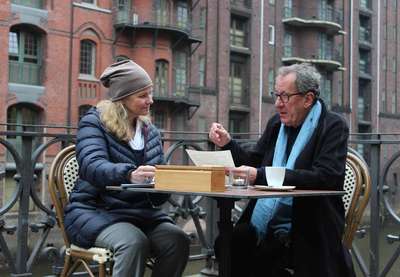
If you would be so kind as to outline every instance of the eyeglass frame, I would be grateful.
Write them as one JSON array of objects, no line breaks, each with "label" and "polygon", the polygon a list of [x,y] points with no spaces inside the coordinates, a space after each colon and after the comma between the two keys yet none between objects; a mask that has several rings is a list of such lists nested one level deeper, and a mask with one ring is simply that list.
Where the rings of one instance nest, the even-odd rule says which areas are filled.
[{"label": "eyeglass frame", "polygon": [[[300,92],[296,93],[292,93],[290,94],[284,91],[280,93],[274,92],[276,91],[271,91],[270,93],[273,98],[275,98],[275,101],[279,98],[281,102],[285,104],[289,102],[291,97],[293,96],[300,95],[306,95],[306,93]],[[282,96],[286,96],[287,97],[287,101],[284,101],[282,97]]]}]

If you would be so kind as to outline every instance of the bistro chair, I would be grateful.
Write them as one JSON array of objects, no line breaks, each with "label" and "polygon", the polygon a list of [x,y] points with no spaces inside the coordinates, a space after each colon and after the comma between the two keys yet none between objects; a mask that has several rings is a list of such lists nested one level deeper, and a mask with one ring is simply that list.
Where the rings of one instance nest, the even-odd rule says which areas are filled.
[{"label": "bistro chair", "polygon": [[356,154],[349,150],[346,161],[346,169],[344,187],[346,193],[343,197],[343,200],[346,214],[345,219],[345,228],[343,238],[343,244],[349,249],[351,248],[353,240],[365,209],[369,200],[371,188],[371,179],[368,167],[364,160]]},{"label": "bistro chair", "polygon": [[60,229],[66,247],[64,264],[61,277],[70,276],[81,264],[90,276],[94,277],[95,273],[89,265],[93,263],[98,263],[98,271],[99,277],[105,277],[107,273],[106,265],[109,264],[109,272],[111,277],[112,261],[113,254],[111,250],[103,248],[95,247],[89,249],[85,249],[77,246],[70,243],[64,228],[64,209],[69,200],[69,195],[73,188],[78,175],[78,171],[79,167],[75,155],[75,144],[67,147],[57,154],[50,167],[48,184],[50,196],[55,209],[57,223]]}]

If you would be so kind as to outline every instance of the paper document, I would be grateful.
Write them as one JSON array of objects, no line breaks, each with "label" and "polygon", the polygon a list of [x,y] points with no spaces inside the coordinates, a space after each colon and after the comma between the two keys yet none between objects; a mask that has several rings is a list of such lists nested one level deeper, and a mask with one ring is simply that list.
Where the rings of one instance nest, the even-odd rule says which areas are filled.
[{"label": "paper document", "polygon": [[188,155],[192,161],[196,166],[214,166],[235,167],[234,163],[230,150],[218,151],[201,151],[186,149]]}]

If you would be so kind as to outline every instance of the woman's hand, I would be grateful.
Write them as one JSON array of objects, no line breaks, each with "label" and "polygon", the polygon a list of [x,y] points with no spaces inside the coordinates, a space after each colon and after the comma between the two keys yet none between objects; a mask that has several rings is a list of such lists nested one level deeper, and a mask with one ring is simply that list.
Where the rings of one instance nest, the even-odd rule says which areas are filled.
[{"label": "woman's hand", "polygon": [[141,165],[143,166],[139,166],[136,170],[132,171],[129,177],[130,177],[130,181],[133,183],[149,183],[154,179],[155,171],[155,167],[150,165]]},{"label": "woman's hand", "polygon": [[231,139],[231,137],[229,133],[221,124],[217,123],[212,123],[209,133],[209,137],[212,142],[216,145],[220,147],[222,147],[229,143]]}]

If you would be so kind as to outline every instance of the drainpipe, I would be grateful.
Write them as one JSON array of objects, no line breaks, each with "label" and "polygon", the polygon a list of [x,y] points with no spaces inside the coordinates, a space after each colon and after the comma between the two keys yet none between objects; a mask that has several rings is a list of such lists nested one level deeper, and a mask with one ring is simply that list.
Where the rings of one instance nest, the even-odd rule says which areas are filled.
[{"label": "drainpipe", "polygon": [[260,73],[259,74],[259,116],[258,129],[258,133],[261,134],[262,114],[262,108],[263,88],[263,43],[264,21],[264,0],[261,0],[260,24],[260,50],[259,65],[259,69]]},{"label": "drainpipe", "polygon": [[378,12],[377,19],[377,54],[376,58],[377,62],[377,69],[376,76],[377,80],[376,85],[377,94],[376,92],[377,97],[376,101],[377,101],[376,122],[376,133],[380,133],[380,120],[379,116],[380,112],[380,72],[380,64],[381,44],[380,34],[381,32],[381,1],[378,1],[377,14]]},{"label": "drainpipe", "polygon": [[219,110],[220,110],[219,106],[220,102],[220,98],[219,93],[220,95],[220,91],[219,73],[219,44],[220,24],[220,1],[217,1],[217,29],[216,36],[217,36],[216,40],[216,44],[217,52],[216,50],[217,55],[216,60],[216,89],[217,87],[216,96],[216,105],[217,109],[216,113],[216,122],[219,122]]},{"label": "drainpipe", "polygon": [[354,41],[353,35],[353,31],[354,9],[354,5],[353,0],[350,0],[350,33],[349,40],[350,38],[349,45],[349,95],[349,102],[350,100],[349,106],[350,110],[349,127],[349,131],[351,134],[352,130],[352,125],[353,120],[352,115],[353,108],[352,110],[353,100],[353,39]]},{"label": "drainpipe", "polygon": [[[72,92],[72,64],[73,58],[72,60],[73,50],[73,28],[74,14],[74,10],[73,1],[71,1],[70,8],[71,8],[70,19],[70,36],[69,55],[69,59],[68,80],[68,85],[67,106],[67,127],[71,127],[71,112]],[[71,129],[67,128],[67,133],[69,133]]]}]

